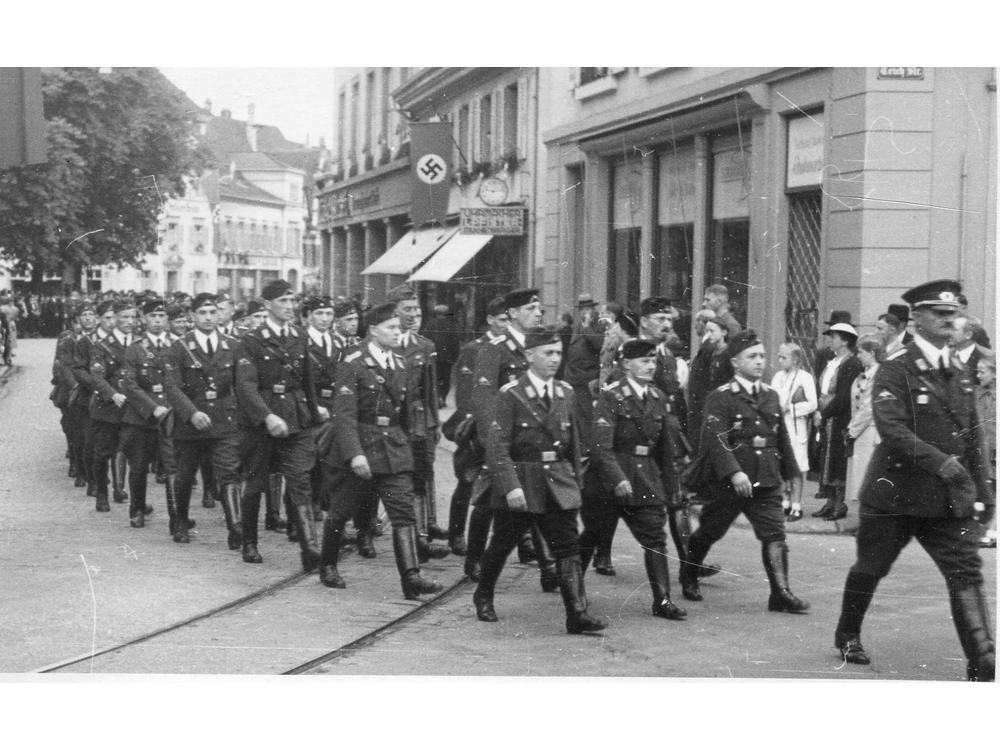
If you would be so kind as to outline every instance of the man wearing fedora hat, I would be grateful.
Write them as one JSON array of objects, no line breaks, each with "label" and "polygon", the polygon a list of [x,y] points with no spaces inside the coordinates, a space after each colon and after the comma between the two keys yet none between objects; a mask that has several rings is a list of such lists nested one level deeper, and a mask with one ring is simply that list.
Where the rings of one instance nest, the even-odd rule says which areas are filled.
[{"label": "man wearing fedora hat", "polygon": [[856,329],[848,322],[834,322],[823,333],[830,338],[832,356],[825,364],[817,379],[819,408],[814,414],[814,423],[823,433],[825,440],[822,462],[820,484],[825,491],[826,501],[823,507],[811,515],[828,520],[837,520],[846,516],[847,508],[844,498],[846,490],[847,450],[844,435],[851,418],[851,385],[865,368],[852,351],[858,337]]},{"label": "man wearing fedora hat", "polygon": [[980,430],[971,378],[950,347],[961,287],[956,281],[945,279],[923,283],[902,295],[911,308],[916,331],[913,342],[883,361],[874,379],[872,410],[881,441],[876,447],[860,493],[860,524],[857,534],[857,559],[845,581],[841,612],[834,639],[843,661],[858,664],[871,663],[860,641],[861,626],[877,586],[910,540],[916,538],[944,575],[953,619],[967,661],[966,676],[971,681],[993,681],[995,676],[995,646],[985,594],[976,515],[982,513],[991,494],[985,457],[979,452]]}]

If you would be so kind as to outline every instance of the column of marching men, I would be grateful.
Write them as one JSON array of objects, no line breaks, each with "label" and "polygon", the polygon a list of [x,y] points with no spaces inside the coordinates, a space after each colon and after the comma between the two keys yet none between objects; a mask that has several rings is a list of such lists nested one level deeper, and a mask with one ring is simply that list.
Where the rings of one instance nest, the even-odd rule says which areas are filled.
[{"label": "column of marching men", "polygon": [[[771,612],[802,614],[811,606],[791,591],[785,522],[801,517],[801,504],[788,493],[802,475],[778,392],[762,382],[767,353],[753,329],[741,330],[723,303],[697,322],[707,344],[725,337],[724,356],[691,357],[690,373],[713,383],[684,384],[689,372],[670,335],[677,312],[664,297],[643,299],[636,314],[610,302],[600,311],[613,325],[614,336],[573,335],[566,351],[558,330],[543,325],[538,290],[521,288],[489,302],[485,334],[462,348],[454,367],[455,413],[441,424],[435,346],[419,332],[423,317],[416,293],[406,284],[393,290],[387,303],[362,312],[356,303],[311,296],[299,303],[287,282],[275,281],[245,307],[235,308],[227,295],[111,295],[95,304],[83,302],[56,347],[52,399],[61,410],[71,477],[93,497],[98,513],[128,501],[130,526],[141,529],[154,509],[146,500],[149,472],[165,484],[169,534],[177,544],[191,543],[190,501],[199,469],[205,507],[221,504],[228,530],[228,546],[250,564],[262,562],[259,517],[263,499],[266,530],[283,532],[300,546],[302,567],[331,589],[350,583],[339,567],[343,546],[354,543],[361,558],[375,558],[385,509],[403,593],[408,598],[437,593],[441,586],[420,576],[420,564],[452,553],[464,557],[464,573],[477,584],[472,600],[479,621],[497,622],[496,588],[508,556],[517,548],[520,561],[537,561],[542,591],[562,594],[567,633],[600,633],[609,623],[589,611],[584,578],[592,562],[596,572],[614,576],[610,547],[620,519],[642,547],[653,616],[680,622],[689,614],[671,599],[670,561],[675,560],[681,596],[694,603],[705,599],[699,581],[720,571],[705,558],[742,513],[759,541]],[[974,524],[990,489],[986,484],[970,381],[960,362],[946,351],[958,283],[945,280],[921,285],[903,295],[917,320],[917,340],[894,353],[874,378],[874,418],[883,437],[861,492],[858,562],[848,577],[835,644],[847,662],[869,663],[859,639],[861,622],[878,582],[910,537],[916,537],[947,575],[952,609],[972,679],[993,680],[996,653],[985,603]],[[455,442],[454,468],[457,479],[446,530],[437,523],[434,459],[441,433]],[[705,503],[692,533],[691,498]],[[888,489],[879,482],[881,474],[894,474]],[[567,381],[554,377],[563,364]]]}]

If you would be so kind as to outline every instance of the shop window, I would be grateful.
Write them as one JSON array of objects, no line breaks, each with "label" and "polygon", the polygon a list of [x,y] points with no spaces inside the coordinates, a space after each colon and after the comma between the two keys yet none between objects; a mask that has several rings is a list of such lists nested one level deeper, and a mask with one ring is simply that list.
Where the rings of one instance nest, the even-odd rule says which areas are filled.
[{"label": "shop window", "polygon": [[609,242],[608,277],[607,299],[616,301],[630,308],[636,308],[640,300],[640,281],[642,230],[646,210],[642,187],[643,175],[641,162],[625,162],[614,165],[612,172],[612,227]]},{"label": "shop window", "polygon": [[695,207],[695,160],[693,150],[687,149],[680,151],[672,150],[660,156],[658,168],[657,233],[651,259],[651,288],[653,293],[668,297],[680,307],[690,309],[692,281]]},{"label": "shop window", "polygon": [[751,156],[748,147],[716,151],[713,158],[712,181],[712,217],[709,248],[706,256],[704,285],[723,284],[729,290],[730,306],[738,320],[745,324],[748,306],[749,254],[750,235],[749,198]]}]

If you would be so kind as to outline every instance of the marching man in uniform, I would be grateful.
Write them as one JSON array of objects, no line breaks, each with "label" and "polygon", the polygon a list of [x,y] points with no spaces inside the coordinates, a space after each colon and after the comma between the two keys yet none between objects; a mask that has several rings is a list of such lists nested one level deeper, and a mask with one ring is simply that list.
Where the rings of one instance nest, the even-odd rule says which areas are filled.
[{"label": "marching man in uniform", "polygon": [[876,447],[860,492],[860,524],[857,534],[857,560],[846,578],[840,617],[835,633],[835,645],[847,663],[868,664],[870,659],[859,641],[862,623],[879,581],[886,575],[902,550],[914,536],[944,574],[953,618],[967,662],[967,676],[970,681],[993,681],[995,676],[995,643],[991,631],[978,544],[978,524],[974,516],[984,510],[984,500],[990,496],[987,467],[979,448],[979,422],[976,415],[972,375],[948,346],[959,310],[960,283],[952,280],[936,280],[914,287],[901,296],[911,307],[916,330],[913,341],[889,356],[880,366],[873,385],[872,410],[881,441]]},{"label": "marching man in uniform", "polygon": [[395,556],[404,594],[407,599],[440,592],[442,587],[421,577],[417,549],[417,534],[413,487],[414,456],[409,436],[409,379],[404,358],[394,353],[401,335],[400,320],[393,302],[372,309],[367,318],[367,340],[362,348],[348,354],[338,366],[332,413],[334,424],[320,450],[321,460],[331,488],[330,511],[324,528],[320,577],[323,584],[332,588],[346,588],[346,584],[337,567],[344,527],[359,505],[370,506],[382,502],[391,521]]},{"label": "marching man in uniform", "polygon": [[580,538],[582,565],[584,572],[600,538],[622,518],[644,550],[645,566],[653,593],[653,615],[677,621],[686,617],[686,612],[671,601],[665,527],[668,498],[674,499],[680,490],[674,463],[675,426],[668,421],[666,395],[651,383],[657,366],[656,343],[635,338],[622,346],[622,363],[625,373],[621,380],[607,385],[597,401],[591,430],[593,463],[588,472],[586,492],[598,493],[584,517],[585,529]]},{"label": "marching man in uniform", "polygon": [[562,344],[557,333],[539,325],[526,332],[524,346],[529,368],[523,376],[503,386],[497,395],[494,414],[487,437],[487,455],[495,486],[492,498],[494,533],[480,563],[480,578],[473,600],[479,620],[486,622],[498,621],[493,602],[495,586],[508,556],[534,521],[556,560],[558,583],[565,604],[567,633],[575,634],[605,630],[606,623],[589,615],[579,552],[577,510],[581,507],[580,484],[582,477],[579,440],[571,386],[553,378],[561,360]]},{"label": "marching man in uniform", "polygon": [[732,381],[709,394],[706,400],[697,463],[701,463],[713,500],[704,506],[698,530],[691,535],[687,556],[681,566],[682,593],[688,600],[703,600],[698,581],[701,565],[711,546],[723,537],[740,512],[747,516],[762,547],[762,559],[771,589],[768,606],[770,611],[803,613],[811,606],[790,592],[782,485],[800,474],[783,418],[783,411],[776,392],[761,381],[766,362],[764,346],[751,328],[730,338],[728,346],[736,374]]}]

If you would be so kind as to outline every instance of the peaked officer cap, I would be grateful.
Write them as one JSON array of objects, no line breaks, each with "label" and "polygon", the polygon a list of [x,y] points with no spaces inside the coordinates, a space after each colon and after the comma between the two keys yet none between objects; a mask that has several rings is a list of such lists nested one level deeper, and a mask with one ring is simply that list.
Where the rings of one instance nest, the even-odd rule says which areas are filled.
[{"label": "peaked officer cap", "polygon": [[942,279],[924,283],[913,288],[901,295],[904,300],[914,309],[924,307],[934,309],[957,310],[959,306],[958,296],[963,292],[960,283],[954,280]]},{"label": "peaked officer cap", "polygon": [[538,293],[538,289],[518,289],[507,293],[504,298],[506,308],[518,308],[539,301]]}]

